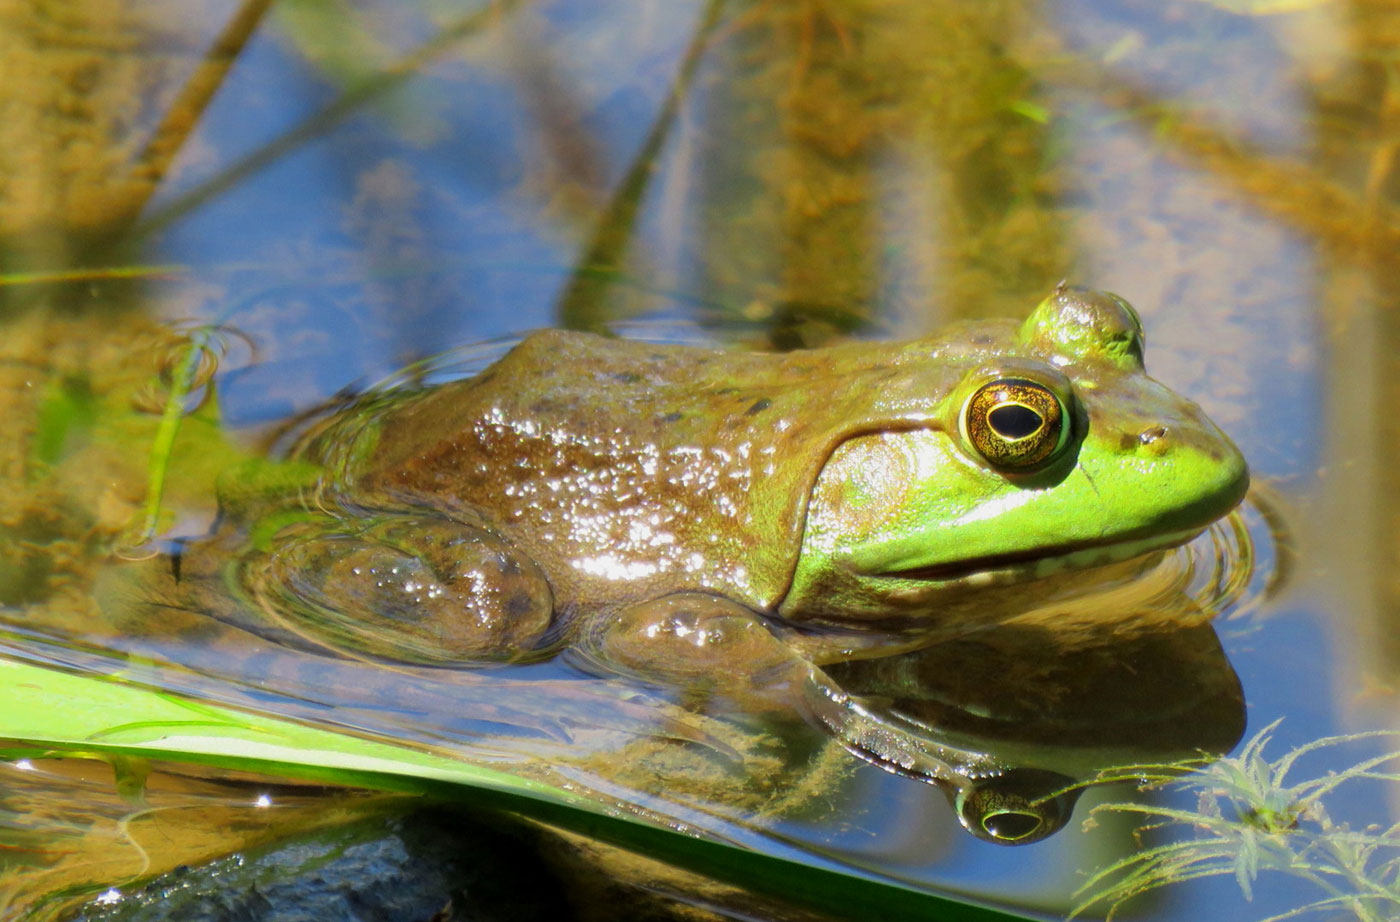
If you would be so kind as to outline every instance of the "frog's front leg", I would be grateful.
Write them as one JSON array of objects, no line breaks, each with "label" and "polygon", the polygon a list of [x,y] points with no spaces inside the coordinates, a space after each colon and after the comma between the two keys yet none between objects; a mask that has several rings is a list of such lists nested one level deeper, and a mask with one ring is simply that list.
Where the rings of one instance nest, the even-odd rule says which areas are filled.
[{"label": "frog's front leg", "polygon": [[553,615],[553,591],[539,567],[504,539],[488,530],[426,510],[374,512],[364,517],[313,516],[281,528],[259,551],[246,555],[238,569],[241,587],[286,628],[333,649],[394,661],[434,665],[461,665],[487,661],[516,660],[543,655]]},{"label": "frog's front leg", "polygon": [[986,754],[942,743],[931,731],[865,698],[848,694],[823,671],[774,634],[756,613],[726,598],[689,591],[640,603],[600,617],[585,627],[575,649],[606,668],[658,684],[725,696],[750,709],[780,710],[822,727],[855,755],[890,771],[938,784],[948,792],[962,823],[980,838],[1006,845],[1039,840],[1065,825],[1075,797],[1055,794],[1071,780],[1045,771],[1009,769]]}]

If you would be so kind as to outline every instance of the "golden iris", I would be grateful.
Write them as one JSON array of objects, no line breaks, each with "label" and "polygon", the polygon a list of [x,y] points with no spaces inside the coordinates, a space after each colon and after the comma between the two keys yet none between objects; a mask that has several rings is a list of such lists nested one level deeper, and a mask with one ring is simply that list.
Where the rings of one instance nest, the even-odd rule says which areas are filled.
[{"label": "golden iris", "polygon": [[1004,378],[985,384],[974,393],[965,406],[963,423],[966,436],[973,446],[988,462],[999,468],[1015,471],[1029,470],[1042,465],[1052,458],[1068,440],[1068,417],[1060,398],[1046,386],[1026,379]]}]

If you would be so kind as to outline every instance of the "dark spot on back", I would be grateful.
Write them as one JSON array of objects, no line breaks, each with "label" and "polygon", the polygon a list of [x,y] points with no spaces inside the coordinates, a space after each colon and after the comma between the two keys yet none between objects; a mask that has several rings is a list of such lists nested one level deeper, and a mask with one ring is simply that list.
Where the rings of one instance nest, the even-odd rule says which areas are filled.
[{"label": "dark spot on back", "polygon": [[680,412],[673,412],[668,413],[661,417],[661,421],[667,423],[673,423],[679,421],[683,418],[684,414]]},{"label": "dark spot on back", "polygon": [[1165,426],[1157,425],[1148,428],[1142,431],[1138,437],[1139,441],[1143,444],[1149,444],[1163,438],[1169,433]]},{"label": "dark spot on back", "polygon": [[505,614],[510,617],[521,617],[533,611],[533,604],[530,595],[523,591],[517,591],[508,598],[505,604]]},{"label": "dark spot on back", "polygon": [[750,405],[746,411],[746,415],[755,415],[767,409],[772,406],[772,401],[767,398],[760,398]]},{"label": "dark spot on back", "polygon": [[554,396],[545,396],[531,404],[528,409],[530,413],[536,416],[553,413],[565,414],[570,412],[576,402],[572,397],[563,398]]},{"label": "dark spot on back", "polygon": [[609,376],[614,380],[626,384],[635,384],[639,383],[643,380],[641,376],[632,372],[623,372],[619,373],[614,373]]}]

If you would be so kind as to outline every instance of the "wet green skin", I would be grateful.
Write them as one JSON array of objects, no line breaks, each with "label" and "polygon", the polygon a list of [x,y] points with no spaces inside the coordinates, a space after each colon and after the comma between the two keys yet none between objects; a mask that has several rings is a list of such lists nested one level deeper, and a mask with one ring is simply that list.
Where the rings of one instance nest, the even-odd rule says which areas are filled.
[{"label": "wet green skin", "polygon": [[[767,704],[808,708],[854,746],[869,732],[869,715],[853,715],[818,666],[918,647],[954,621],[987,610],[978,600],[1060,571],[1115,561],[1187,540],[1241,501],[1248,479],[1242,455],[1197,407],[1144,374],[1141,321],[1116,295],[1061,288],[1023,322],[981,322],[951,327],[938,337],[902,344],[858,343],[785,355],[747,354],[621,341],[557,331],[534,334],[478,377],[347,411],[307,442],[299,456],[320,471],[315,488],[243,504],[242,514],[256,519],[240,565],[240,582],[287,625],[330,646],[391,660],[447,665],[538,658],[567,648],[599,668],[662,683],[705,683],[731,695],[743,688],[788,689]],[[1005,377],[1035,382],[1059,397],[1066,419],[1062,448],[1034,470],[1012,470],[990,463],[970,440],[964,407],[982,385]]]}]

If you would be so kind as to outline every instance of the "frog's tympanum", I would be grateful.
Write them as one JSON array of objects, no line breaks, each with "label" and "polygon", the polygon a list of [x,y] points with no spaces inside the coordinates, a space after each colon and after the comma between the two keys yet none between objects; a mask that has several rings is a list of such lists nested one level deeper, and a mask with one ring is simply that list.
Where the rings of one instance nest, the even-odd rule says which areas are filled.
[{"label": "frog's tympanum", "polygon": [[871,710],[830,678],[823,665],[913,651],[991,614],[978,602],[1003,589],[1183,543],[1236,506],[1248,478],[1240,453],[1197,407],[1144,374],[1142,323],[1128,303],[1107,293],[1061,287],[1023,322],[967,322],[932,338],[902,344],[857,343],[786,354],[745,354],[552,331],[533,334],[479,376],[427,389],[378,395],[322,425],[296,453],[312,473],[306,484],[271,497],[225,501],[225,520],[242,521],[248,538],[235,566],[236,584],[287,628],[345,654],[393,662],[452,667],[547,658],[564,651],[590,668],[664,686],[705,689],[757,707],[795,711],[827,726],[853,748],[898,764],[904,726]]}]

